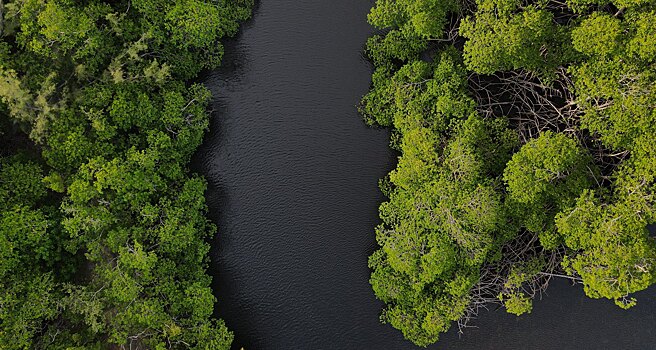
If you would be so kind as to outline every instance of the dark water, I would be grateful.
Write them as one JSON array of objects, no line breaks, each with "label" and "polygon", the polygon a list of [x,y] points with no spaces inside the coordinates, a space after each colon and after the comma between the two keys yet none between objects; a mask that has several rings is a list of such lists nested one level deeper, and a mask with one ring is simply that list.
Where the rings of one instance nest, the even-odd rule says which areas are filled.
[{"label": "dark water", "polygon": [[[393,168],[395,155],[388,150],[388,132],[365,127],[354,106],[369,87],[371,68],[360,52],[373,30],[366,24],[366,14],[373,3],[362,0],[282,0],[261,2],[238,38],[227,44],[224,67],[206,76],[205,82],[215,95],[212,129],[195,161],[196,167],[209,181],[208,200],[211,218],[219,225],[219,234],[213,242],[211,272],[214,276],[218,312],[236,334],[235,348],[262,349],[414,349],[397,331],[377,321],[381,306],[375,299],[368,283],[367,257],[375,248],[373,229],[378,222],[377,208],[382,199],[376,181]],[[532,316],[516,318],[500,311],[483,314],[473,323],[481,328],[468,330],[460,340],[455,330],[442,337],[439,349],[656,349],[656,319],[649,310],[656,310],[654,293],[641,294],[639,307],[627,313],[607,302],[585,299],[580,288],[570,288],[563,282],[552,287],[549,298],[536,303]]]}]

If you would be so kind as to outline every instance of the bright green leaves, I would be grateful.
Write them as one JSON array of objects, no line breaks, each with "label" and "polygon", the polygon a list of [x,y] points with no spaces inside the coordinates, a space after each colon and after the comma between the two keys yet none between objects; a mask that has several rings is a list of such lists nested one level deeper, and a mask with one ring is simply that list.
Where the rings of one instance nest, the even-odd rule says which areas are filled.
[{"label": "bright green leaves", "polygon": [[201,265],[205,264],[205,255],[208,248],[205,244],[198,244],[215,232],[213,227],[202,214],[207,210],[203,199],[206,186],[205,182],[198,178],[191,178],[186,181],[174,201],[167,200],[162,203],[163,210],[160,215],[162,222],[155,230],[163,250],[172,256],[179,256],[179,262],[187,261],[193,266],[194,264]]},{"label": "bright green leaves", "polygon": [[400,61],[408,61],[417,58],[418,54],[427,48],[427,39],[438,39],[444,36],[444,29],[448,20],[447,14],[459,12],[459,2],[452,0],[443,1],[429,0],[378,0],[368,16],[369,23],[381,29],[391,29],[386,35],[377,35],[370,38],[367,43],[367,53],[378,67],[394,65]]},{"label": "bright green leaves", "polygon": [[[189,161],[192,154],[201,144],[203,134],[207,131],[209,126],[208,115],[206,108],[210,98],[210,91],[201,85],[195,84],[186,89],[182,89],[176,90],[163,94],[163,108],[159,119],[161,134],[157,135],[153,134],[149,135],[148,143],[159,149],[161,153],[169,154],[185,162]],[[167,137],[172,141],[163,141]],[[166,136],[162,135],[165,131]]]},{"label": "bright green leaves", "polygon": [[518,316],[532,311],[532,298],[524,291],[524,286],[531,282],[544,268],[543,263],[539,258],[534,257],[527,261],[522,261],[512,266],[508,275],[503,285],[502,291],[498,297],[505,307],[508,312]]},{"label": "bright green leaves", "polygon": [[47,194],[45,186],[42,182],[43,176],[41,167],[34,163],[22,160],[17,156],[0,160],[0,280],[3,281],[12,274],[18,274],[31,269],[42,262],[50,260],[53,248],[53,243],[49,233],[50,224],[47,215],[39,208],[39,204]]},{"label": "bright green leaves", "polygon": [[456,126],[457,132],[445,150],[445,162],[450,170],[454,179],[471,182],[482,181],[487,178],[495,178],[501,175],[512,153],[517,147],[519,142],[517,133],[509,128],[507,120],[501,118],[497,119],[483,119],[472,113],[463,124]]},{"label": "bright green leaves", "polygon": [[518,13],[519,2],[513,1],[502,1],[482,0],[478,2],[479,8],[474,17],[468,17],[463,20],[459,30],[461,35],[467,39],[463,54],[467,68],[479,74],[491,74],[497,71],[520,69],[525,69],[546,76],[551,75],[557,66],[564,63],[562,55],[564,36],[562,30],[554,22],[552,13],[537,6],[528,6]]},{"label": "bright green leaves", "polygon": [[[183,339],[190,344],[199,341],[195,338],[195,333],[212,325],[207,319],[211,314],[214,299],[209,288],[209,280],[204,274],[209,246],[203,241],[215,230],[203,215],[206,210],[204,199],[205,182],[197,178],[187,178],[179,168],[178,160],[169,160],[152,148],[142,151],[133,148],[127,151],[125,158],[116,158],[110,161],[97,157],[82,167],[68,189],[71,200],[64,204],[64,211],[69,215],[64,222],[67,230],[80,246],[86,246],[88,259],[96,264],[94,281],[88,288],[98,288],[103,318],[98,319],[97,307],[88,310],[81,306],[74,308],[90,327],[106,331],[115,343],[120,344],[128,338],[142,334],[144,329],[158,329],[163,336],[173,339]],[[224,326],[217,326],[217,340],[221,344],[232,338]],[[155,345],[164,339],[158,336],[142,339],[144,343]]]},{"label": "bright green leaves", "polygon": [[[166,14],[165,28],[170,32],[170,41],[178,48],[184,50],[191,50],[196,49],[203,53],[202,61],[198,63],[185,60],[176,60],[171,52],[169,57],[174,58],[171,63],[174,68],[182,72],[185,70],[192,69],[193,65],[197,65],[201,68],[209,68],[218,66],[223,54],[223,46],[216,40],[224,35],[222,28],[222,21],[216,20],[221,17],[220,8],[215,3],[195,0],[182,0],[177,2]],[[189,60],[193,59],[190,54]]]},{"label": "bright green leaves", "polygon": [[37,23],[40,28],[39,35],[31,40],[28,45],[35,52],[47,55],[52,57],[58,53],[51,51],[53,46],[64,53],[82,42],[89,32],[94,29],[94,24],[91,19],[85,13],[57,2],[47,2],[44,7],[37,17]]},{"label": "bright green leaves", "polygon": [[573,250],[573,254],[565,259],[563,264],[569,273],[575,273],[581,276],[587,295],[594,298],[613,298],[620,307],[627,308],[635,305],[635,299],[629,297],[630,293],[645,289],[656,281],[656,242],[647,235],[646,222],[630,203],[619,202],[608,205],[601,202],[594,192],[587,191],[577,201],[573,208],[558,215],[557,220],[558,231],[564,237],[566,245]]},{"label": "bright green leaves", "polygon": [[615,5],[619,9],[625,9],[649,4],[651,0],[568,0],[567,3],[568,7],[573,11],[577,13],[584,13],[592,8],[598,7],[599,8],[605,5],[611,4]]},{"label": "bright green leaves", "polygon": [[2,306],[0,310],[0,342],[6,349],[24,349],[38,347],[34,342],[34,337],[43,331],[43,321],[48,320],[53,320],[58,313],[57,306],[58,298],[53,294],[54,284],[50,274],[33,274],[16,275],[9,283],[3,281],[0,285],[0,302]]},{"label": "bright green leaves", "polygon": [[212,42],[218,37],[223,36],[220,21],[215,20],[220,14],[219,8],[211,3],[195,0],[187,0],[183,1],[177,1],[174,6],[170,9],[166,15],[166,28],[171,31],[171,39],[175,45],[182,47],[200,47],[205,46],[208,42]]},{"label": "bright green leaves", "polygon": [[423,39],[410,29],[401,29],[399,30],[393,30],[384,36],[378,35],[370,37],[367,41],[367,55],[373,60],[376,65],[381,67],[394,65],[395,61],[408,61],[417,58],[420,52],[426,48],[426,43]]},{"label": "bright green leaves", "polygon": [[527,261],[521,261],[511,266],[508,274],[502,288],[501,292],[498,297],[509,313],[519,316],[526,313],[530,313],[533,309],[533,299],[527,293],[525,287],[535,280],[537,275],[545,268],[544,263],[540,258],[534,257]]},{"label": "bright green leaves", "polygon": [[[408,275],[398,272],[389,265],[383,251],[377,251],[370,257],[369,264],[373,270],[371,280],[372,286],[378,298],[388,303],[388,307],[382,312],[381,319],[402,331],[406,338],[421,346],[426,346],[436,341],[441,333],[449,329],[451,323],[461,317],[468,303],[467,293],[475,282],[474,275],[463,272],[459,272],[452,278],[445,280],[441,279],[432,284],[428,284],[431,288],[414,287]],[[449,276],[451,269],[437,275],[435,270],[429,270],[433,267],[439,269],[449,265],[455,267],[457,261],[448,253],[453,253],[452,249],[447,246],[440,250],[431,249],[431,253],[424,255],[424,261],[437,258],[443,261],[436,261],[432,264],[424,264],[423,268],[435,275]]]},{"label": "bright green leaves", "polygon": [[78,99],[49,124],[51,134],[48,139],[44,154],[50,165],[61,170],[73,170],[91,159],[98,157],[110,158],[123,153],[132,146],[141,149],[149,147],[157,149],[161,156],[171,160],[187,161],[196,148],[201,144],[203,134],[208,128],[208,116],[205,109],[210,96],[208,90],[197,84],[188,88],[180,84],[168,83],[160,87],[127,82],[119,84],[107,84],[82,90]]},{"label": "bright green leaves", "polygon": [[634,140],[645,131],[652,130],[656,116],[653,109],[649,107],[649,101],[655,100],[653,72],[642,71],[635,65],[624,61],[620,57],[605,61],[592,60],[572,69],[581,105],[584,109],[585,113],[582,118],[582,125],[593,132],[598,133],[602,142],[612,149],[631,149],[635,147]]},{"label": "bright green leaves", "polygon": [[41,211],[29,209],[25,207],[16,207],[9,210],[3,211],[1,220],[2,226],[0,233],[0,246],[2,246],[0,253],[0,276],[4,278],[9,272],[15,272],[31,267],[22,265],[24,264],[39,263],[48,260],[51,253],[52,243],[48,233],[48,221],[45,215]]},{"label": "bright green leaves", "polygon": [[[435,175],[439,158],[438,150],[442,141],[441,135],[445,134],[454,119],[465,118],[473,111],[473,101],[464,94],[464,76],[462,67],[453,56],[453,51],[448,51],[441,55],[439,63],[433,65],[423,62],[415,62],[402,67],[379,91],[375,88],[369,96],[393,94],[393,108],[391,108],[394,127],[403,134],[398,146],[403,150],[404,156],[400,158],[397,169],[390,174],[390,178],[397,187],[410,190],[427,181]],[[364,98],[365,105],[373,103]]]},{"label": "bright green leaves", "polygon": [[4,69],[4,67],[0,67],[0,97],[7,106],[12,117],[22,121],[33,121],[34,117],[33,109],[34,99],[30,93],[22,84],[15,71]]},{"label": "bright green leaves", "polygon": [[[214,300],[205,271],[209,246],[204,240],[216,231],[205,217],[204,180],[187,175],[186,163],[199,145],[210,121],[206,109],[210,94],[203,86],[182,81],[194,77],[201,69],[217,67],[224,52],[219,39],[235,33],[240,21],[249,17],[252,0],[180,0],[84,1],[4,0],[0,77],[0,116],[9,115],[38,143],[50,175],[44,178],[40,164],[13,159],[0,161],[0,306],[0,348],[36,348],[99,349],[106,346],[158,349],[183,348],[228,349],[233,337],[222,322],[211,319]],[[75,284],[70,276],[77,269]]]},{"label": "bright green leaves", "polygon": [[575,140],[564,135],[547,132],[536,139],[532,140],[523,146],[519,152],[515,153],[504,171],[504,180],[507,184],[509,205],[518,215],[523,225],[530,231],[539,235],[542,246],[548,249],[554,249],[561,243],[555,233],[553,218],[557,213],[571,205],[576,197],[584,190],[591,187],[594,183],[594,178],[596,171],[592,164],[592,160]]},{"label": "bright green leaves", "polygon": [[632,23],[631,28],[635,34],[628,44],[628,50],[645,62],[649,62],[653,63],[656,58],[656,45],[653,44],[656,42],[656,13],[653,9],[651,12],[640,12],[630,19]]},{"label": "bright green leaves", "polygon": [[[85,319],[94,320],[89,326],[107,330],[115,343],[122,343],[127,337],[139,334],[146,328],[157,329],[175,339],[185,339],[190,343],[197,341],[194,337],[196,327],[206,328],[214,300],[209,287],[209,279],[204,276],[208,246],[203,240],[215,230],[203,215],[206,209],[204,199],[205,182],[197,178],[187,179],[178,171],[169,174],[162,170],[170,168],[154,151],[129,150],[125,159],[116,158],[110,161],[95,159],[82,167],[75,181],[69,186],[70,202],[66,203],[64,209],[70,215],[65,221],[65,226],[72,236],[88,247],[87,257],[98,265],[95,269],[96,276],[91,287],[101,289],[102,307],[107,318],[100,320],[85,314]],[[221,339],[230,339],[224,327],[220,327]],[[154,337],[144,342],[158,344],[160,338]],[[106,264],[107,259],[116,260],[113,264]],[[167,296],[167,300],[159,300],[162,294]],[[122,311],[112,312],[116,306]]]},{"label": "bright green leaves", "polygon": [[617,52],[620,47],[622,36],[621,20],[606,14],[594,13],[593,15],[585,19],[579,27],[575,28],[572,32],[572,43],[575,49],[580,52],[587,55],[602,58],[608,57]]},{"label": "bright green leaves", "polygon": [[630,158],[614,168],[612,189],[607,193],[586,192],[577,201],[573,208],[558,215],[557,221],[558,231],[565,239],[566,245],[575,251],[563,262],[569,272],[578,274],[582,277],[586,292],[590,297],[614,299],[619,306],[626,308],[633,306],[636,302],[629,294],[646,288],[655,282],[654,273],[656,254],[656,243],[649,237],[645,227],[656,220],[653,193],[655,185],[654,177],[656,157],[653,141],[656,130],[656,114],[653,107],[656,97],[656,79],[653,67],[653,39],[656,32],[654,11],[628,9],[621,20],[604,14],[594,13],[572,32],[575,48],[587,56],[587,60],[572,69],[580,104],[583,108],[582,126],[597,134],[605,147],[630,154]]},{"label": "bright green leaves", "polygon": [[209,349],[213,350],[226,349],[230,348],[234,336],[227,328],[222,320],[211,319],[211,322],[204,322],[194,329],[192,335],[187,335],[187,339],[195,340],[197,343],[196,349]]},{"label": "bright green leaves", "polygon": [[375,122],[385,126],[393,123],[394,127],[402,132],[424,126],[432,130],[439,132],[446,130],[453,118],[466,119],[474,109],[474,101],[464,93],[465,89],[466,73],[454,50],[450,49],[442,53],[436,63],[432,64],[420,61],[415,61],[403,66],[390,78],[389,71],[382,69],[377,70],[374,76],[374,87],[363,99],[360,110],[371,123]]},{"label": "bright green leaves", "polygon": [[446,177],[445,181],[439,181],[433,190],[440,195],[442,202],[437,202],[434,212],[437,221],[441,223],[441,229],[449,235],[458,248],[463,250],[467,257],[464,263],[474,266],[481,266],[489,254],[495,240],[495,235],[503,230],[506,220],[506,214],[502,204],[502,195],[498,187],[498,163],[505,164],[515,143],[514,133],[496,121],[486,121],[474,114],[455,128],[454,134],[445,147],[442,161],[444,165],[441,175]]},{"label": "bright green leaves", "polygon": [[85,6],[77,5],[72,1],[56,1],[28,0],[23,2],[15,2],[11,5],[17,6],[20,14],[20,31],[17,35],[18,42],[30,51],[22,53],[28,61],[29,53],[35,53],[35,59],[45,66],[36,69],[50,69],[55,71],[59,68],[68,71],[72,65],[76,65],[78,71],[84,70],[94,74],[106,60],[105,55],[99,53],[108,53],[114,49],[114,42],[108,37],[104,26],[97,24],[113,10],[106,4],[94,2]]},{"label": "bright green leaves", "polygon": [[504,221],[504,212],[501,205],[500,195],[493,187],[480,184],[475,187],[464,186],[456,182],[454,183],[440,183],[440,190],[446,192],[431,212],[436,218],[437,228],[448,235],[465,257],[462,261],[465,265],[478,266],[484,262],[494,241],[493,233]]},{"label": "bright green leaves", "polygon": [[390,0],[378,0],[368,15],[368,19],[369,23],[378,28],[385,28],[400,27],[407,22],[409,17],[406,10],[407,4],[402,1]]},{"label": "bright green leaves", "polygon": [[56,238],[53,234],[57,229],[51,208],[40,206],[47,194],[45,186],[42,182],[43,175],[41,167],[34,162],[22,160],[19,155],[0,160],[0,320],[0,346],[17,349],[34,347],[32,338],[43,330],[43,321],[54,319],[58,313],[56,302],[57,298],[54,290],[55,282],[52,272],[45,272],[61,258],[58,253]]},{"label": "bright green leaves", "polygon": [[415,61],[403,66],[388,80],[380,70],[376,73],[373,90],[364,98],[362,108],[372,120],[393,125],[399,134],[398,147],[402,153],[396,169],[389,174],[389,201],[381,205],[379,214],[384,223],[377,228],[376,237],[382,248],[370,257],[371,283],[378,298],[388,303],[381,319],[402,331],[407,338],[422,347],[432,343],[456,321],[464,315],[470,302],[470,290],[477,282],[477,272],[491,256],[498,254],[499,243],[507,238],[499,235],[507,221],[499,179],[502,170],[517,142],[517,138],[503,120],[483,120],[474,112],[474,102],[466,93],[466,73],[454,49],[448,49],[440,53],[435,63]]},{"label": "bright green leaves", "polygon": [[373,83],[373,87],[362,99],[358,108],[360,113],[364,118],[365,122],[370,125],[377,124],[383,126],[392,126],[394,115],[394,107],[395,101],[394,96],[397,85],[392,82],[390,78],[391,72],[387,69],[383,68],[379,68],[374,71],[372,79]]},{"label": "bright green leaves", "polygon": [[[165,183],[155,168],[158,160],[157,155],[149,152],[141,152],[131,149],[128,153],[125,163],[118,159],[106,162],[101,159],[96,159],[81,168],[80,174],[84,181],[94,181],[90,184],[98,195],[112,195],[109,205],[118,209],[129,208],[135,210],[145,205],[149,198],[156,195],[158,190],[166,190]],[[75,193],[69,193],[74,201],[80,197]],[[77,188],[74,183],[70,188]],[[84,198],[87,203],[91,198]]]},{"label": "bright green leaves", "polygon": [[656,16],[653,12],[628,12],[623,22],[605,15],[594,14],[573,31],[574,40],[583,41],[585,36],[589,42],[597,42],[601,44],[577,44],[576,48],[588,56],[588,60],[571,69],[578,94],[578,100],[585,113],[582,118],[582,125],[591,131],[599,134],[601,140],[608,147],[614,149],[636,149],[635,142],[643,135],[653,135],[656,130],[656,112],[650,107],[656,99],[656,78],[651,63],[653,59],[653,44],[649,42],[656,31],[654,26]]},{"label": "bright green leaves", "polygon": [[126,85],[123,89],[117,89],[116,94],[113,99],[111,104],[108,109],[109,115],[116,127],[125,130],[134,127],[139,127],[145,129],[154,124],[158,110],[148,93],[135,86]]},{"label": "bright green leaves", "polygon": [[524,204],[539,202],[549,199],[571,198],[570,192],[576,195],[590,185],[590,177],[593,173],[589,167],[591,162],[590,158],[575,140],[562,134],[555,134],[551,132],[546,132],[536,139],[532,140],[523,146],[519,152],[515,153],[505,170],[504,175],[510,197]]},{"label": "bright green leaves", "polygon": [[[393,127],[391,146],[401,152],[397,166],[380,184],[389,201],[380,206],[381,225],[375,230],[380,249],[370,257],[371,283],[377,297],[386,303],[381,319],[402,331],[405,337],[422,347],[436,341],[441,333],[484,302],[502,303],[508,312],[519,315],[532,311],[532,297],[544,288],[546,279],[558,275],[581,281],[588,296],[610,298],[624,308],[636,303],[629,295],[654,283],[656,245],[644,228],[656,221],[656,148],[652,139],[656,136],[654,49],[656,14],[646,0],[613,1],[573,0],[566,4],[540,1],[530,3],[514,0],[479,0],[475,10],[452,3],[415,0],[379,0],[369,15],[370,24],[390,32],[369,39],[367,50],[375,66],[372,90],[363,98],[360,110],[368,123]],[[456,51],[463,41],[454,32],[465,38],[462,53]],[[514,71],[510,80],[502,71]],[[525,127],[534,122],[537,130]],[[441,41],[451,42],[445,50]],[[618,7],[611,12],[609,2]],[[478,117],[481,108],[486,118]]]},{"label": "bright green leaves", "polygon": [[378,0],[368,16],[368,19],[371,24],[379,28],[404,28],[411,31],[424,38],[438,38],[443,35],[443,31],[447,21],[447,15],[458,11],[459,7],[457,1],[450,0],[446,1],[428,0]]},{"label": "bright green leaves", "polygon": [[218,67],[223,54],[223,47],[218,40],[225,36],[234,34],[238,27],[238,23],[250,17],[251,0],[226,1],[184,0],[177,1],[146,0],[134,1],[134,6],[142,17],[138,23],[151,35],[147,43],[149,51],[156,51],[163,60],[177,77],[187,79],[195,76],[201,69]]},{"label": "bright green leaves", "polygon": [[423,127],[404,133],[400,146],[402,150],[407,150],[403,157],[399,158],[398,164],[396,169],[390,173],[390,180],[398,187],[409,190],[417,188],[434,176],[437,170],[438,155],[435,152],[435,148],[439,146],[440,139],[429,130]]}]

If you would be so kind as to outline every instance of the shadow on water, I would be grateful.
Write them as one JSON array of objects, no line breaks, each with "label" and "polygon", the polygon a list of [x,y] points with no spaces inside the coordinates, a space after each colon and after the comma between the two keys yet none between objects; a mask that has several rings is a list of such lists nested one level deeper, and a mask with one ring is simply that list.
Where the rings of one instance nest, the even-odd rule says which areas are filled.
[{"label": "shadow on water", "polygon": [[[364,43],[373,32],[365,20],[372,1],[344,0],[261,1],[252,20],[245,24],[237,38],[227,42],[223,67],[206,75],[203,80],[213,94],[211,130],[195,158],[193,168],[207,178],[209,185],[207,196],[211,219],[219,226],[217,237],[212,241],[210,273],[214,276],[213,287],[218,298],[217,313],[236,334],[234,349],[416,349],[399,332],[377,321],[381,308],[368,283],[367,258],[376,247],[373,230],[378,223],[377,207],[384,199],[377,187],[377,181],[394,167],[395,156],[388,148],[388,131],[366,127],[354,107],[369,88],[372,66],[361,56]],[[648,349],[656,340],[656,320],[650,311],[656,310],[655,291],[638,293],[639,305],[631,311],[622,311],[607,301],[586,299],[580,287],[569,287],[564,281],[556,281],[543,301],[536,301],[532,315],[517,318],[500,310],[482,313],[461,338],[454,328],[433,349]]]}]

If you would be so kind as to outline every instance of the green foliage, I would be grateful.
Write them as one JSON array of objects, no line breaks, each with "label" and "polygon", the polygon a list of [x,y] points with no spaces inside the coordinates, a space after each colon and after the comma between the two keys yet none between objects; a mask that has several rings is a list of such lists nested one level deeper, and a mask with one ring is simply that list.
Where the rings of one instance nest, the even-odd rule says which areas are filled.
[{"label": "green foliage", "polygon": [[[571,209],[560,214],[557,219],[558,230],[573,251],[563,263],[568,270],[581,275],[587,294],[592,297],[614,299],[619,306],[627,308],[637,303],[629,294],[646,288],[655,282],[653,269],[656,250],[654,239],[649,236],[645,227],[656,220],[653,195],[655,186],[656,154],[653,138],[656,133],[656,115],[652,107],[656,99],[653,47],[656,15],[652,8],[627,8],[622,20],[595,12],[572,31],[575,48],[586,56],[586,60],[571,69],[579,95],[578,102],[583,108],[582,126],[595,133],[606,147],[631,156],[614,170],[612,187],[607,192],[584,192]],[[599,44],[582,43],[585,35],[590,42]],[[638,6],[636,2],[626,7]]]},{"label": "green foliage", "polygon": [[[464,70],[454,50],[450,49],[442,53],[436,63],[412,62],[399,69],[391,79],[376,81],[372,92],[364,99],[362,109],[372,113],[370,119],[387,123],[391,121],[400,134],[399,147],[402,153],[397,167],[389,176],[389,201],[381,205],[380,212],[383,224],[377,228],[376,237],[382,248],[369,259],[372,272],[371,283],[377,296],[388,304],[381,319],[401,330],[407,338],[422,346],[435,342],[440,334],[448,329],[451,323],[463,316],[469,303],[469,291],[477,281],[477,270],[496,253],[500,242],[507,238],[497,233],[505,228],[506,218],[498,181],[504,166],[517,142],[516,136],[502,120],[483,120],[473,111],[473,101],[467,96]],[[384,98],[386,110],[375,105]]]},{"label": "green foliage", "polygon": [[380,28],[401,28],[406,27],[420,36],[426,38],[438,38],[442,36],[444,27],[447,23],[447,14],[458,11],[458,2],[451,0],[447,1],[425,0],[378,0],[368,16],[369,22],[374,26]]},{"label": "green foliage", "polygon": [[[54,2],[32,1],[32,4],[25,4],[28,8],[32,6],[39,11],[36,17],[36,23],[23,21],[22,32],[26,40],[25,44],[33,52],[47,56],[54,57],[67,54],[72,49],[76,46],[82,44],[82,39],[87,39],[95,28],[92,18],[83,11],[82,12],[71,6],[66,6],[71,4],[66,2],[58,3]],[[27,41],[28,36],[31,40]]]},{"label": "green foliage", "polygon": [[57,255],[53,234],[54,228],[53,220],[47,208],[40,208],[39,204],[46,195],[46,189],[41,182],[42,176],[41,167],[33,162],[21,160],[19,156],[3,159],[0,163],[0,235],[0,322],[0,346],[11,348],[27,348],[33,346],[32,338],[41,332],[43,320],[53,320],[57,313],[57,295],[53,273],[48,271]]},{"label": "green foliage", "polygon": [[426,42],[416,33],[410,29],[391,30],[386,36],[373,36],[367,40],[367,52],[369,57],[379,66],[392,65],[397,61],[406,61],[416,59],[421,51],[427,47]]},{"label": "green foliage", "polygon": [[396,61],[407,61],[417,58],[417,55],[427,47],[427,40],[441,38],[448,21],[447,14],[459,12],[459,2],[454,0],[441,1],[435,0],[378,0],[368,16],[369,23],[380,29],[390,29],[386,35],[377,35],[370,38],[367,43],[367,52],[378,67],[392,64]]},{"label": "green foliage", "polygon": [[[542,1],[479,0],[473,10],[467,3],[378,0],[369,17],[370,24],[389,31],[371,38],[366,49],[375,66],[372,89],[363,98],[359,109],[366,122],[393,128],[391,146],[401,153],[396,168],[379,184],[389,200],[380,206],[381,223],[375,230],[380,248],[368,259],[372,273],[370,282],[377,297],[387,304],[380,319],[403,332],[405,337],[421,347],[433,343],[456,321],[462,321],[485,301],[503,304],[508,312],[519,315],[532,311],[532,297],[544,287],[547,276],[562,276],[580,280],[588,297],[613,299],[620,307],[629,308],[637,302],[630,295],[655,283],[656,243],[645,228],[656,221],[656,151],[655,72],[656,9],[648,0],[570,0],[566,4]],[[447,25],[455,25],[462,38],[444,37]],[[529,119],[534,119],[540,133],[525,128]],[[505,106],[504,96],[521,106]],[[479,107],[472,96],[489,105]],[[483,119],[477,111],[487,111]]]},{"label": "green foliage", "polygon": [[41,167],[36,163],[29,161],[21,161],[19,156],[9,158],[0,160],[0,210],[8,210],[14,207],[23,205],[28,207],[32,207],[46,196],[46,189],[41,182],[43,176]]},{"label": "green foliage", "polygon": [[403,132],[414,128],[419,124],[425,124],[428,128],[437,132],[445,131],[453,118],[466,118],[473,112],[474,106],[473,100],[464,94],[466,74],[455,51],[451,49],[444,52],[435,65],[420,61],[415,61],[402,67],[391,78],[388,71],[378,69],[374,75],[374,87],[363,99],[361,110],[370,122],[375,122],[388,127],[393,123],[396,128]]},{"label": "green foliage", "polygon": [[0,93],[2,117],[7,113],[36,143],[43,159],[14,156],[0,161],[0,320],[0,348],[98,349],[120,347],[159,349],[180,348],[229,349],[233,337],[222,321],[212,319],[214,301],[206,271],[209,247],[206,241],[216,230],[205,216],[204,179],[189,175],[186,166],[208,127],[209,92],[201,85],[185,83],[202,69],[217,67],[224,52],[219,39],[236,32],[239,22],[249,17],[252,0],[203,1],[195,0],[72,1],[19,0],[4,2],[5,28],[0,46]]},{"label": "green foliage", "polygon": [[463,52],[467,68],[479,74],[491,74],[497,71],[520,69],[525,69],[548,77],[559,64],[564,64],[567,57],[562,53],[567,50],[564,29],[554,23],[553,14],[539,5],[532,5],[520,8],[521,2],[514,0],[477,0],[478,10],[474,16],[463,19],[459,29],[461,35],[467,39]]},{"label": "green foliage", "polygon": [[592,8],[601,8],[605,5],[613,4],[619,9],[623,9],[642,6],[645,5],[650,4],[650,0],[613,0],[615,1],[607,0],[568,0],[567,3],[568,6],[572,11],[580,13],[586,12]]},{"label": "green foliage", "polygon": [[220,17],[220,9],[210,3],[194,0],[177,2],[166,14],[166,28],[171,31],[171,39],[175,45],[179,46],[202,47],[207,43],[212,41],[218,36],[223,36],[221,29],[221,23],[212,19]]},{"label": "green foliage", "polygon": [[[598,57],[602,59],[610,56],[616,52],[620,47],[622,40],[622,30],[620,20],[616,18],[606,14],[596,12],[584,20],[579,27],[574,28],[572,32],[572,43],[574,48],[578,51],[586,55]],[[590,40],[591,36],[596,39]]]},{"label": "green foliage", "polygon": [[525,144],[518,152],[513,155],[504,172],[504,180],[507,185],[509,206],[518,214],[521,222],[528,230],[539,235],[542,246],[548,249],[554,249],[561,243],[555,232],[553,217],[560,211],[570,206],[583,190],[591,187],[594,183],[593,179],[596,172],[591,158],[581,146],[574,140],[562,134],[547,132]]},{"label": "green foliage", "polygon": [[594,298],[613,298],[620,307],[627,308],[635,305],[635,300],[627,295],[644,289],[655,282],[656,243],[649,236],[645,226],[648,221],[630,202],[619,202],[608,205],[600,202],[593,191],[586,191],[578,200],[573,208],[558,215],[557,222],[559,232],[565,239],[566,245],[573,250],[572,255],[567,257],[563,263],[568,272],[576,272],[583,280],[586,294]]},{"label": "green foliage", "polygon": [[506,308],[507,312],[514,314],[518,316],[532,311],[532,298],[524,291],[523,286],[532,280],[542,271],[544,263],[540,258],[532,258],[531,260],[520,262],[512,266],[504,284],[502,291],[498,297]]},{"label": "green foliage", "polygon": [[[574,39],[586,37],[588,41],[604,43],[592,46],[579,44],[575,47],[589,58],[571,69],[574,77],[578,95],[578,101],[584,110],[582,125],[591,131],[599,134],[601,140],[610,148],[636,150],[636,141],[643,135],[653,135],[656,131],[656,112],[650,107],[656,99],[656,77],[652,65],[654,61],[652,40],[656,31],[656,11],[637,12],[629,11],[622,22],[606,15],[594,14],[573,31]],[[601,24],[606,28],[600,31]]]}]

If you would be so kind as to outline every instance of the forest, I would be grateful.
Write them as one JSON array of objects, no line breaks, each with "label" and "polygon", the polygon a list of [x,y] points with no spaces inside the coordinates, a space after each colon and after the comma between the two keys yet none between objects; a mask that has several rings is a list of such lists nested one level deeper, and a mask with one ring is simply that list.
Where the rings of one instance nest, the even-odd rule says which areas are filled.
[{"label": "forest", "polygon": [[406,338],[421,346],[430,345],[455,324],[462,333],[482,308],[494,303],[517,315],[531,312],[533,300],[544,292],[552,278],[564,278],[581,285],[588,297],[609,299],[622,308],[640,307],[633,294],[656,283],[656,242],[647,228],[656,222],[656,46],[656,1],[644,0],[377,0],[367,19],[380,31],[367,42],[367,53],[375,67],[372,90],[361,100],[360,111],[368,124],[392,128],[391,147],[400,153],[396,168],[380,181],[380,188],[388,198],[378,209],[382,223],[375,229],[379,249],[370,256],[371,284],[377,297],[386,304],[380,319],[401,331]]},{"label": "forest", "polygon": [[[656,4],[655,0],[377,0],[367,19],[378,31],[366,44],[366,53],[374,67],[371,88],[358,107],[367,124],[391,129],[390,147],[399,153],[397,167],[378,183],[387,200],[379,206],[380,225],[374,231],[379,248],[369,257],[370,283],[376,297],[385,304],[380,317],[417,346],[430,346],[452,327],[464,333],[478,313],[494,304],[517,316],[532,312],[533,301],[540,298],[554,278],[569,280],[591,298],[605,299],[623,309],[641,306],[634,294],[656,283],[656,238],[649,233],[656,223]],[[207,217],[206,180],[189,170],[189,163],[209,127],[211,92],[199,83],[202,73],[219,67],[225,51],[220,41],[237,33],[240,24],[250,17],[255,0],[0,0],[0,349],[229,349],[235,336],[215,314],[215,298],[208,273],[210,240],[218,230]]]},{"label": "forest", "polygon": [[233,336],[222,320],[213,318],[215,298],[210,287],[211,278],[206,274],[209,247],[207,240],[217,230],[206,217],[205,179],[189,172],[187,165],[209,125],[209,90],[194,82],[200,71],[217,67],[224,54],[220,39],[236,34],[239,24],[251,15],[252,0],[0,0],[0,349],[229,349]]}]

